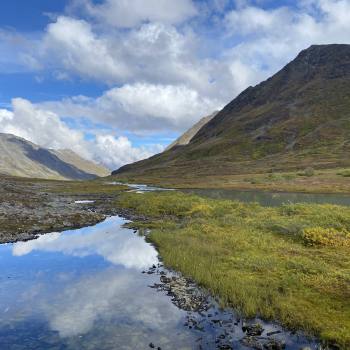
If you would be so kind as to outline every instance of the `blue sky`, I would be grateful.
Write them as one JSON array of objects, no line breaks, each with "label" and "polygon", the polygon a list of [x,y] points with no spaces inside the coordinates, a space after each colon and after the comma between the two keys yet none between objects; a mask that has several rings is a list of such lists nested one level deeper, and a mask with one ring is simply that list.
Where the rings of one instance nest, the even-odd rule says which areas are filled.
[{"label": "blue sky", "polygon": [[70,148],[83,156],[104,164],[112,169],[149,156],[160,151],[175,138],[201,118],[222,107],[248,86],[255,85],[280,69],[302,50],[313,44],[350,43],[350,0],[205,0],[98,0],[61,0],[57,1],[37,0],[3,0],[0,5],[0,131],[16,134],[44,147],[57,148]]}]

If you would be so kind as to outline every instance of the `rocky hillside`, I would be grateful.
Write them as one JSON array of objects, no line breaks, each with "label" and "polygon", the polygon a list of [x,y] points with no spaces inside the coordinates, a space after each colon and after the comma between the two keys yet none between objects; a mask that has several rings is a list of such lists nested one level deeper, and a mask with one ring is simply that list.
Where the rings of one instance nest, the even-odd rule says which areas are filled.
[{"label": "rocky hillside", "polygon": [[187,145],[173,148],[146,160],[122,167],[112,174],[123,176],[145,178],[215,175],[236,174],[296,169],[303,169],[309,166],[317,168],[329,168],[350,165],[350,45],[335,45],[315,45],[303,51],[291,62],[272,77],[254,87],[249,87],[233,100],[210,121],[200,129]]},{"label": "rocky hillside", "polygon": [[37,178],[54,179],[71,179],[78,180],[91,179],[103,175],[108,175],[108,171],[90,162],[83,159],[71,151],[54,151],[40,147],[22,138],[13,135],[0,133],[0,174],[6,175]]}]

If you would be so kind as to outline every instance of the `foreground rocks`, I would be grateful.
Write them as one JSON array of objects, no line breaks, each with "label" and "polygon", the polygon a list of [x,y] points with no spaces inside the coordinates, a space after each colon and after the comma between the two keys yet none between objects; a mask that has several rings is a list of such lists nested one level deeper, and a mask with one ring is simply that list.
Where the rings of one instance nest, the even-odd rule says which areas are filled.
[{"label": "foreground rocks", "polygon": [[170,297],[174,305],[187,312],[185,327],[198,332],[199,336],[197,340],[198,345],[198,349],[224,349],[228,350],[237,348],[237,343],[249,349],[266,350],[281,350],[286,349],[286,341],[283,339],[286,333],[279,329],[271,331],[265,330],[261,323],[242,319],[231,309],[221,309],[216,300],[211,297],[206,291],[198,287],[194,281],[188,279],[177,273],[167,270],[160,264],[157,266],[153,265],[149,270],[142,272],[145,274],[155,274],[159,275],[159,283],[154,283],[149,287],[164,293]]},{"label": "foreground rocks", "polygon": [[[57,182],[33,180],[14,178],[0,177],[0,243],[12,242],[29,240],[35,238],[40,234],[55,231],[59,231],[83,227],[96,224],[104,219],[109,215],[117,215],[118,210],[111,204],[118,194],[118,191],[111,194],[93,194],[79,193],[79,190],[74,191],[72,183]],[[92,200],[94,203],[84,203],[78,204],[74,202],[79,200]]]}]

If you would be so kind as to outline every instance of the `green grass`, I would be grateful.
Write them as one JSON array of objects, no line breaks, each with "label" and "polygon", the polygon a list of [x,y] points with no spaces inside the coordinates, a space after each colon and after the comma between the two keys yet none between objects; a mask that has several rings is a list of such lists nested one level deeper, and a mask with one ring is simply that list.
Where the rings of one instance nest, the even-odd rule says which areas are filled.
[{"label": "green grass", "polygon": [[[254,203],[248,204],[231,201],[205,199],[196,196],[174,192],[162,193],[135,194],[125,193],[120,196],[117,204],[149,216],[152,229],[149,239],[157,246],[165,263],[189,276],[218,296],[223,304],[233,306],[247,317],[258,315],[264,318],[277,320],[291,329],[301,329],[310,334],[317,335],[323,340],[335,342],[343,349],[350,348],[350,250],[348,244],[350,240],[350,208],[332,205],[290,204],[275,208],[267,208]],[[310,231],[312,240],[310,245]]]}]

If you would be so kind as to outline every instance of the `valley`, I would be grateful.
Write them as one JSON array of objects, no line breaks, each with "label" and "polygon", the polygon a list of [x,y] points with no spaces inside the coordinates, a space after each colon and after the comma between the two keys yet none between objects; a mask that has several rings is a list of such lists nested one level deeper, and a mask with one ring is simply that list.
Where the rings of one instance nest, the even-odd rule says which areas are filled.
[{"label": "valley", "polygon": [[[348,349],[350,331],[349,278],[350,216],[349,207],[332,204],[307,204],[279,204],[274,207],[260,205],[249,201],[245,203],[235,200],[212,199],[177,191],[142,192],[142,187],[138,190],[103,179],[99,180],[79,182],[36,180],[5,177],[1,179],[2,187],[1,218],[2,242],[14,242],[36,238],[40,234],[94,225],[111,216],[120,215],[132,221],[123,224],[145,236],[146,240],[154,245],[165,268],[181,272],[181,276],[196,281],[197,285],[217,298],[223,307],[233,308],[237,319],[243,318],[244,322],[266,326],[263,320],[276,321],[285,328],[278,337],[270,336],[260,337],[243,331],[235,348],[253,348],[270,341],[271,349],[301,349],[300,342],[294,339],[288,330],[301,332],[307,336],[316,336],[323,349]],[[222,345],[227,343],[228,335],[222,338]],[[238,321],[238,329],[246,327]],[[311,337],[305,344],[314,344]],[[44,242],[47,234],[38,238]],[[219,333],[225,329],[218,327]]]}]

